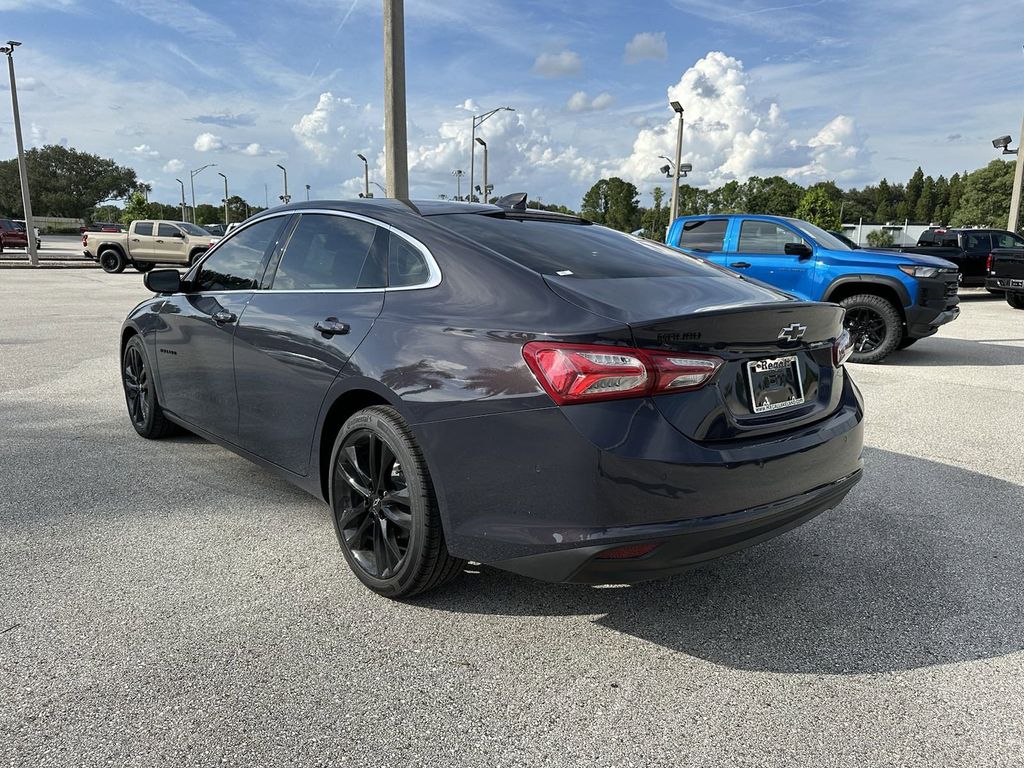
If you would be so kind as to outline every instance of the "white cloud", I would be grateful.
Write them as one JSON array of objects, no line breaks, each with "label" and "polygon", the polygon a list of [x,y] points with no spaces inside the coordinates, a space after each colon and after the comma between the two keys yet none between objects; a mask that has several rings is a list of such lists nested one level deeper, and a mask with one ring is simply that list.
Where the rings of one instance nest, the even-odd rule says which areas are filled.
[{"label": "white cloud", "polygon": [[29,145],[32,146],[41,146],[47,144],[48,133],[45,128],[33,122],[30,126]]},{"label": "white cloud", "polygon": [[585,91],[576,91],[569,99],[566,104],[566,109],[571,112],[597,111],[606,109],[612,104],[614,100],[610,93],[604,92],[591,99]]},{"label": "white cloud", "polygon": [[238,150],[245,155],[255,157],[265,156],[271,153],[258,143],[250,143]]},{"label": "white cloud", "polygon": [[138,157],[146,159],[157,159],[160,155],[159,151],[153,149],[150,145],[144,143],[132,148],[131,152]]},{"label": "white cloud", "polygon": [[183,170],[185,166],[182,160],[176,158],[170,160],[164,165],[162,169],[164,173],[177,173]]},{"label": "white cloud", "polygon": [[[843,115],[837,116],[808,140],[799,141],[785,120],[780,105],[751,93],[751,78],[740,61],[721,52],[712,51],[685,72],[679,82],[668,88],[668,100],[678,100],[685,108],[685,127],[683,141],[683,161],[693,164],[693,183],[719,185],[731,179],[744,179],[752,175],[785,175],[806,182],[827,178],[841,180],[854,177],[863,169],[865,150],[853,120]],[[631,154],[610,170],[637,183],[650,182],[657,173],[659,155],[670,155],[674,149],[677,122],[673,114],[653,126],[641,128],[634,141]]]},{"label": "white cloud", "polygon": [[331,117],[342,100],[335,98],[331,92],[323,92],[319,97],[317,104],[311,112],[302,116],[297,123],[292,126],[292,131],[302,144],[316,156],[318,160],[325,160],[334,150],[324,142],[322,137],[328,134]]},{"label": "white cloud", "polygon": [[582,68],[582,63],[578,54],[570,50],[566,50],[556,53],[542,53],[536,58],[533,68],[534,73],[546,78],[559,78],[578,74]]},{"label": "white cloud", "polygon": [[218,151],[224,149],[225,145],[221,138],[209,132],[205,132],[198,135],[194,142],[193,147],[196,151],[201,152]]},{"label": "white cloud", "polygon": [[668,54],[666,37],[664,32],[654,33],[642,32],[637,34],[626,44],[623,59],[626,64],[635,64],[645,60],[665,60]]}]

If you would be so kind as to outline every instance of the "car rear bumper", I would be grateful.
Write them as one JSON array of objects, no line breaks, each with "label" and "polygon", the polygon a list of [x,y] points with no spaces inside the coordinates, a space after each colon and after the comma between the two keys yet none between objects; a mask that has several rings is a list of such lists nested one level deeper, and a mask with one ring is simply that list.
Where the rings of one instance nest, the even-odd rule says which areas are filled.
[{"label": "car rear bumper", "polygon": [[985,283],[985,287],[990,290],[1004,291],[1008,290],[1013,291],[1024,291],[1024,278],[996,277],[989,277]]},{"label": "car rear bumper", "polygon": [[693,442],[673,426],[649,400],[625,400],[525,411],[412,425],[432,473],[449,549],[456,556],[553,580],[592,578],[579,569],[599,552],[617,545],[658,538],[664,542],[643,564],[608,561],[587,567],[603,582],[620,572],[631,579],[636,571],[650,571],[649,578],[760,541],[796,525],[838,502],[862,470],[863,414],[860,396],[847,376],[838,407],[832,414],[810,425],[766,436],[704,443]]}]

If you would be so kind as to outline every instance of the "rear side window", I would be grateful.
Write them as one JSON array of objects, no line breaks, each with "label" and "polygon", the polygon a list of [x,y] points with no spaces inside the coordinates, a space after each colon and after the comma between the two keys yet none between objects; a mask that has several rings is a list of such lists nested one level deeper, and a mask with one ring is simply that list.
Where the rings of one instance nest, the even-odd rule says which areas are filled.
[{"label": "rear side window", "polygon": [[753,220],[746,220],[742,222],[737,251],[745,253],[784,254],[786,243],[803,243],[802,238],[787,228],[772,222]]},{"label": "rear side window", "polygon": [[724,250],[724,240],[727,228],[727,219],[712,219],[706,220],[688,221],[684,222],[679,240],[679,246],[683,248],[713,252],[719,252]]},{"label": "rear side window", "polygon": [[400,236],[392,235],[390,241],[388,275],[388,287],[409,287],[423,284],[427,282],[429,277],[429,268],[423,254],[414,246]]},{"label": "rear side window", "polygon": [[273,280],[273,288],[279,290],[329,290],[384,287],[378,260],[369,258],[379,232],[384,239],[388,233],[370,222],[338,216],[317,214],[303,214],[288,243]]},{"label": "rear side window", "polygon": [[643,240],[601,226],[560,221],[544,221],[478,214],[447,214],[432,217],[434,221],[540,274],[589,279],[697,275],[708,275],[710,268],[676,250],[649,240]]},{"label": "rear side window", "polygon": [[153,236],[153,222],[140,222],[135,225],[134,234],[141,236]]},{"label": "rear side window", "polygon": [[964,251],[986,251],[991,250],[991,235],[988,233],[969,233],[964,235]]},{"label": "rear side window", "polygon": [[265,265],[264,259],[276,246],[282,230],[289,219],[286,215],[263,220],[247,227],[220,244],[202,264],[195,281],[196,289],[203,291],[226,291],[254,289]]}]

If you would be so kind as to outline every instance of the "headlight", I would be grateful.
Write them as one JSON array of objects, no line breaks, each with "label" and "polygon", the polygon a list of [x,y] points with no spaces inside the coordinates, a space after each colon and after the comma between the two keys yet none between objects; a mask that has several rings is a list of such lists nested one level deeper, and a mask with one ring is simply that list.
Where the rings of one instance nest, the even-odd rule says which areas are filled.
[{"label": "headlight", "polygon": [[917,278],[929,278],[936,277],[940,271],[937,267],[923,266],[904,264],[906,265],[899,265],[899,269],[907,275]]}]

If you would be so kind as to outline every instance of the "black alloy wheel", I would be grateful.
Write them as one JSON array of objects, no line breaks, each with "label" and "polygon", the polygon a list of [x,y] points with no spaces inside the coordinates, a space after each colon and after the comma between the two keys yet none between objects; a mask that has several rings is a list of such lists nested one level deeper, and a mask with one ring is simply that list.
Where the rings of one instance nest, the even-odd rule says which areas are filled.
[{"label": "black alloy wheel", "polygon": [[129,419],[138,434],[149,439],[161,438],[179,431],[178,427],[165,417],[158,401],[143,342],[139,336],[132,336],[125,346],[121,366],[122,379]]},{"label": "black alloy wheel", "polygon": [[449,581],[462,571],[463,561],[448,555],[432,485],[423,459],[408,428],[397,412],[387,406],[373,406],[353,415],[342,428],[334,447],[331,483],[331,501],[339,540],[344,556],[357,577],[367,586],[379,594],[393,598],[410,596]]},{"label": "black alloy wheel", "polygon": [[100,254],[100,264],[104,271],[110,274],[117,274],[123,272],[125,265],[124,259],[119,252],[113,249],[109,249]]},{"label": "black alloy wheel", "polygon": [[853,351],[851,361],[857,363],[878,363],[895,350],[903,339],[902,320],[896,308],[884,298],[875,295],[865,294],[850,297],[839,302],[846,310],[844,325],[851,335],[853,342]]}]

